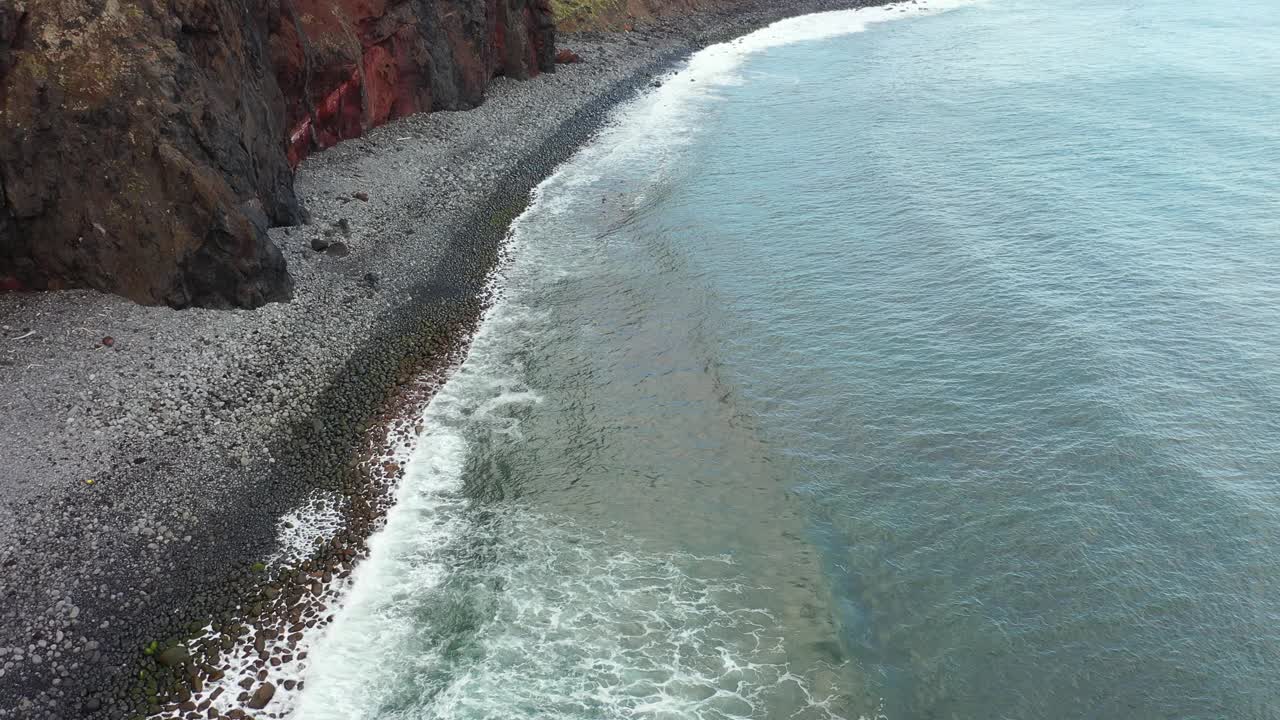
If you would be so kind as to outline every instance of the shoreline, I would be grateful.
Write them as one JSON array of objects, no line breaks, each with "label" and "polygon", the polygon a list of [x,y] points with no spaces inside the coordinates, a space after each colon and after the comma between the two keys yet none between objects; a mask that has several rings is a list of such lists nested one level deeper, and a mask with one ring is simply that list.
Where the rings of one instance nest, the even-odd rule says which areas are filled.
[{"label": "shoreline", "polygon": [[[582,33],[565,39],[586,61],[525,83],[498,80],[480,109],[409,117],[311,157],[298,174],[298,188],[312,214],[311,224],[271,232],[292,263],[299,289],[294,302],[249,312],[148,309],[92,292],[0,297],[0,322],[10,355],[0,356],[0,386],[23,389],[0,407],[6,428],[5,462],[28,481],[4,488],[9,522],[0,523],[0,597],[7,608],[0,617],[0,717],[128,717],[166,709],[153,698],[167,687],[172,718],[205,709],[182,707],[184,691],[207,684],[236,642],[246,606],[289,622],[291,635],[319,617],[293,613],[305,596],[322,602],[367,551],[365,541],[379,527],[400,468],[385,456],[390,443],[410,440],[405,423],[461,359],[484,310],[486,282],[499,257],[509,224],[524,209],[533,188],[594,135],[614,107],[699,47],[734,38],[782,17],[882,3],[813,0],[782,9],[754,0],[723,13],[672,18],[624,35]],[[319,553],[296,567],[263,565],[278,543],[278,523],[316,490],[346,497],[348,526]],[[166,651],[208,627],[219,636],[188,659]],[[346,244],[350,256],[310,250],[317,239]],[[507,130],[523,133],[507,146]],[[115,383],[102,376],[125,370]]]}]

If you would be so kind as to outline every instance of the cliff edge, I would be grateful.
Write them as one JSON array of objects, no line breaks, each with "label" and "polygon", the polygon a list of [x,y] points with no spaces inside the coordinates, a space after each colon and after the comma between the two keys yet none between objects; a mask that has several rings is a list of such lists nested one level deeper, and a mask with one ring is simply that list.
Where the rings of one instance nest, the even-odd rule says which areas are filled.
[{"label": "cliff edge", "polygon": [[475,107],[495,74],[524,78],[554,67],[554,24],[548,0],[0,0],[0,290],[88,288],[120,294],[143,304],[250,308],[290,297],[292,282],[281,253],[266,235],[268,226],[299,223],[303,212],[294,194],[292,168],[311,152],[412,112]]}]

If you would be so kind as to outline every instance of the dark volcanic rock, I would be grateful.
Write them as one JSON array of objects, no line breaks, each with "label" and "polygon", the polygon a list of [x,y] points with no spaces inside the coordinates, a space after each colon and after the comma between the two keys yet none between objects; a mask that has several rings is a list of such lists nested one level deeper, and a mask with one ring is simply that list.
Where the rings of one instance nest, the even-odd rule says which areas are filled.
[{"label": "dark volcanic rock", "polygon": [[292,285],[282,254],[265,233],[270,224],[296,224],[303,215],[294,194],[291,167],[311,152],[412,112],[475,107],[494,74],[523,78],[554,68],[554,23],[546,0],[0,0],[0,289],[97,288],[149,304],[252,307],[290,297]]},{"label": "dark volcanic rock", "polygon": [[180,645],[176,645],[165,650],[157,656],[157,661],[162,665],[168,667],[176,667],[185,663],[190,659],[190,655],[186,648]]},{"label": "dark volcanic rock", "polygon": [[263,682],[253,694],[248,703],[248,707],[252,709],[263,709],[273,699],[275,692],[275,688],[273,684],[269,682]]},{"label": "dark volcanic rock", "polygon": [[289,297],[291,284],[282,256],[265,234],[265,222],[292,223],[299,216],[290,171],[281,147],[283,102],[268,66],[265,13],[251,0],[138,0],[118,3],[101,0],[6,0],[0,25],[8,40],[0,43],[0,168],[7,221],[0,221],[0,272],[28,289],[90,286],[152,304],[250,307]]}]

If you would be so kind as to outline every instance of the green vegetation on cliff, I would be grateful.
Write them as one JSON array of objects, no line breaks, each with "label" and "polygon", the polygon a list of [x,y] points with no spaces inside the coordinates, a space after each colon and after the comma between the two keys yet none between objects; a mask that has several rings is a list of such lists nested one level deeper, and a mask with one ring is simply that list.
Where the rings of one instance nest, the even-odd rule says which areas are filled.
[{"label": "green vegetation on cliff", "polygon": [[582,29],[599,29],[612,24],[616,20],[623,5],[623,0],[551,0],[551,7],[558,27],[567,31]]}]

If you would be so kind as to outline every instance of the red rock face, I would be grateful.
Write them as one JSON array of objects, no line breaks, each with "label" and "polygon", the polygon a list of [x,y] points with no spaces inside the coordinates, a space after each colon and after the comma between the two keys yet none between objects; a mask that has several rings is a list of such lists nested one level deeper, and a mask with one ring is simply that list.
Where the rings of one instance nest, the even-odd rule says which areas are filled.
[{"label": "red rock face", "polygon": [[481,103],[488,80],[499,73],[525,79],[553,66],[549,54],[554,48],[554,28],[547,0],[481,0],[477,2],[415,0],[282,0],[279,23],[271,29],[271,51],[278,82],[285,96],[289,162],[295,166],[312,151],[361,134],[374,127],[415,112],[439,109],[466,109]]},{"label": "red rock face", "polygon": [[295,223],[302,213],[294,197],[291,171],[307,154],[412,112],[477,106],[490,79],[498,73],[523,78],[554,67],[554,29],[547,0],[0,0],[0,290],[92,287],[151,304],[251,307],[289,297],[291,282],[282,256],[264,233],[269,224]]}]

